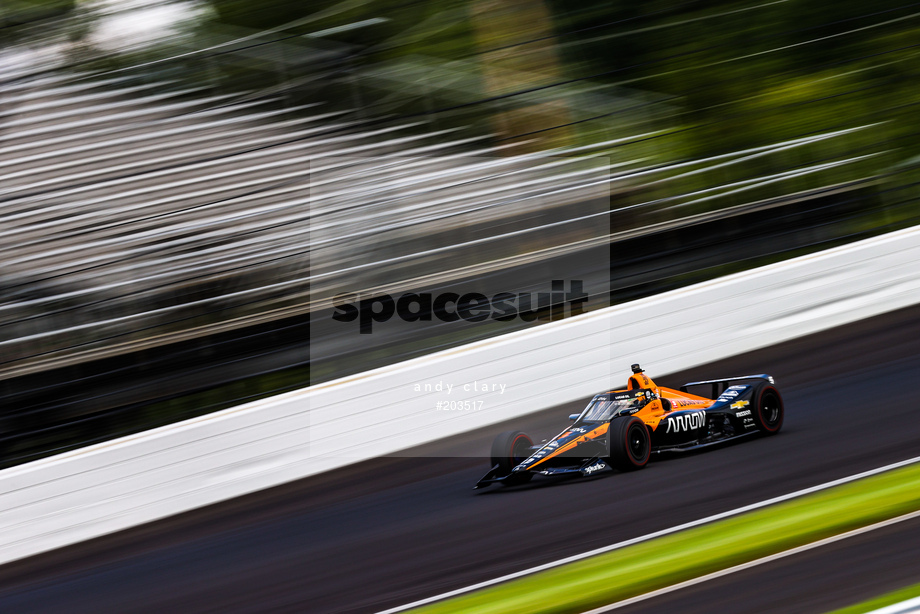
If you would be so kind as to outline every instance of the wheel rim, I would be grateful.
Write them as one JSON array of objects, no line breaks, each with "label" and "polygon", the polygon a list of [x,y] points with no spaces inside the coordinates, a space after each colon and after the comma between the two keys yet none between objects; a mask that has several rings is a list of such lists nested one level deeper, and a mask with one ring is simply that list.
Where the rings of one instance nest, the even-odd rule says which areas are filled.
[{"label": "wheel rim", "polygon": [[532,444],[526,437],[520,436],[514,440],[512,445],[511,458],[512,466],[516,466],[525,460],[529,456],[528,452]]},{"label": "wheel rim", "polygon": [[769,428],[775,428],[778,424],[781,418],[781,407],[779,399],[776,395],[771,392],[766,392],[762,398],[761,411],[761,416],[765,425]]},{"label": "wheel rim", "polygon": [[648,441],[647,434],[642,425],[638,424],[634,424],[630,426],[627,435],[627,447],[633,459],[640,462],[646,458],[648,450]]}]

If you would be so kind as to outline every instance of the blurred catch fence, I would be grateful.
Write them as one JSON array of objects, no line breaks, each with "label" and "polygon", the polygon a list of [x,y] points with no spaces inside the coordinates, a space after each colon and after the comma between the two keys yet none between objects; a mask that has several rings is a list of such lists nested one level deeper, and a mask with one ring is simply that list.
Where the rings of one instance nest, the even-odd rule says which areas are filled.
[{"label": "blurred catch fence", "polygon": [[[0,442],[8,465],[540,323],[520,318],[505,322],[428,322],[423,328],[394,320],[365,336],[331,318],[337,296],[369,297],[407,293],[540,293],[551,280],[581,280],[589,295],[587,309],[602,307],[918,223],[916,161],[899,161],[879,122],[847,123],[820,132],[806,126],[799,134],[762,146],[703,157],[680,155],[679,135],[690,128],[668,124],[676,101],[636,90],[574,83],[511,97],[490,95],[474,77],[474,66],[422,58],[358,67],[348,64],[349,50],[324,41],[240,36],[125,67],[94,56],[74,63],[61,49],[7,50],[0,76]],[[547,140],[540,135],[561,126],[496,121],[531,105],[565,106],[569,138]]]}]

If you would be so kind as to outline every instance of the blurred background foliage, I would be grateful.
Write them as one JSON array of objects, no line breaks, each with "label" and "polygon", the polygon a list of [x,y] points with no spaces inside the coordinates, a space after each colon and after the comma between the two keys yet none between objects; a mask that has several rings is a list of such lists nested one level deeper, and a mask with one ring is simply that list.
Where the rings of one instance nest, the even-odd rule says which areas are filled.
[{"label": "blurred background foliage", "polygon": [[[212,0],[213,19],[199,25],[199,35],[232,37],[251,30],[269,30],[287,42],[327,50],[331,64],[320,70],[322,86],[293,95],[295,99],[343,100],[361,107],[363,117],[428,117],[435,128],[465,128],[472,125],[503,140],[522,143],[517,151],[588,145],[651,131],[659,133],[639,151],[629,151],[658,163],[705,158],[842,129],[872,126],[851,134],[719,170],[718,180],[728,183],[758,174],[767,176],[838,160],[844,164],[782,181],[784,189],[802,189],[887,173],[919,153],[915,129],[920,91],[915,84],[920,65],[917,5],[888,0],[876,3],[791,0],[718,2],[615,2],[591,0],[574,4],[558,0],[344,0],[304,3],[284,0],[256,3],[239,0]],[[706,189],[714,178],[701,172],[672,182],[662,195]],[[626,149],[618,146],[593,151],[617,159]],[[915,175],[901,173],[897,180],[911,184]],[[686,212],[705,211],[707,207],[689,207]],[[771,193],[754,189],[749,197]]]},{"label": "blurred background foliage", "polygon": [[[808,152],[763,158],[749,165],[766,174],[783,172],[801,163],[873,155],[841,166],[839,178],[877,174],[919,153],[913,130],[920,93],[915,76],[920,68],[917,5],[891,0],[876,3],[793,0],[714,2],[633,2],[588,0],[577,5],[559,0],[324,0],[306,3],[294,0],[200,0],[198,18],[175,27],[179,36],[162,36],[157,43],[78,57],[89,69],[110,70],[140,65],[159,78],[264,94],[283,93],[288,106],[317,102],[358,116],[362,121],[425,117],[425,129],[469,130],[518,144],[517,152],[587,145],[651,131],[663,132],[637,154],[657,162],[713,156],[834,130],[873,124],[872,130],[825,142]],[[132,4],[127,0],[9,0],[0,7],[3,41],[15,40],[23,24],[45,23],[70,12],[84,30],[88,16]],[[698,177],[680,183],[680,189],[704,188],[710,181]],[[617,158],[621,146],[593,151]],[[727,169],[721,179],[732,181],[734,169]]]},{"label": "blurred background foliage", "polygon": [[0,46],[14,44],[30,38],[34,35],[34,27],[46,26],[66,20],[74,14],[77,4],[77,0],[3,0],[0,4]]},{"label": "blurred background foliage", "polygon": [[37,22],[64,17],[73,11],[76,6],[76,0],[5,0],[0,5],[0,28],[11,28]]},{"label": "blurred background foliage", "polygon": [[[869,4],[853,1],[794,0],[766,2],[615,2],[590,0],[574,5],[563,0],[467,1],[329,0],[307,3],[284,0],[254,3],[243,0],[211,0],[216,12],[213,24],[259,29],[281,28],[282,32],[308,34],[330,30],[323,38],[352,47],[356,61],[369,64],[419,55],[447,62],[475,58],[482,78],[483,65],[496,62],[542,73],[547,84],[579,79],[593,86],[623,85],[674,97],[682,125],[701,126],[685,139],[689,155],[708,155],[755,146],[864,121],[885,121],[911,108],[903,105],[918,102],[915,76],[920,65],[916,5],[890,0]],[[362,23],[366,25],[336,32],[330,29]]]}]

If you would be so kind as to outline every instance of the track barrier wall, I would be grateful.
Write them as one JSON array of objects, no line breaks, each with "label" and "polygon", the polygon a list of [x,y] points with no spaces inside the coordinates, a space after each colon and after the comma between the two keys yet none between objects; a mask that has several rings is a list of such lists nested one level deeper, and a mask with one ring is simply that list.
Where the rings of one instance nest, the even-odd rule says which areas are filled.
[{"label": "track barrier wall", "polygon": [[[0,471],[0,563],[8,562],[386,454],[408,455],[415,446],[590,396],[623,383],[629,364],[639,362],[660,376],[904,307],[920,301],[920,228],[911,228],[833,249],[463,346]],[[438,401],[471,402],[473,409],[438,410]]]}]

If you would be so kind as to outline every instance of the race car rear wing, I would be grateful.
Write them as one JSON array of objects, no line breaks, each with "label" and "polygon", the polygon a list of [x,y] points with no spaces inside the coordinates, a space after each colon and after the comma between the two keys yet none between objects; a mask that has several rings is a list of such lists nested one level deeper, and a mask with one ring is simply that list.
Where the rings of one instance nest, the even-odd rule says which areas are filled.
[{"label": "race car rear wing", "polygon": [[710,380],[690,382],[684,384],[679,388],[683,392],[688,392],[688,388],[692,386],[705,385],[712,385],[712,399],[718,396],[734,382],[755,379],[767,380],[770,384],[774,384],[774,378],[767,374],[759,374],[757,375],[752,375]]}]

